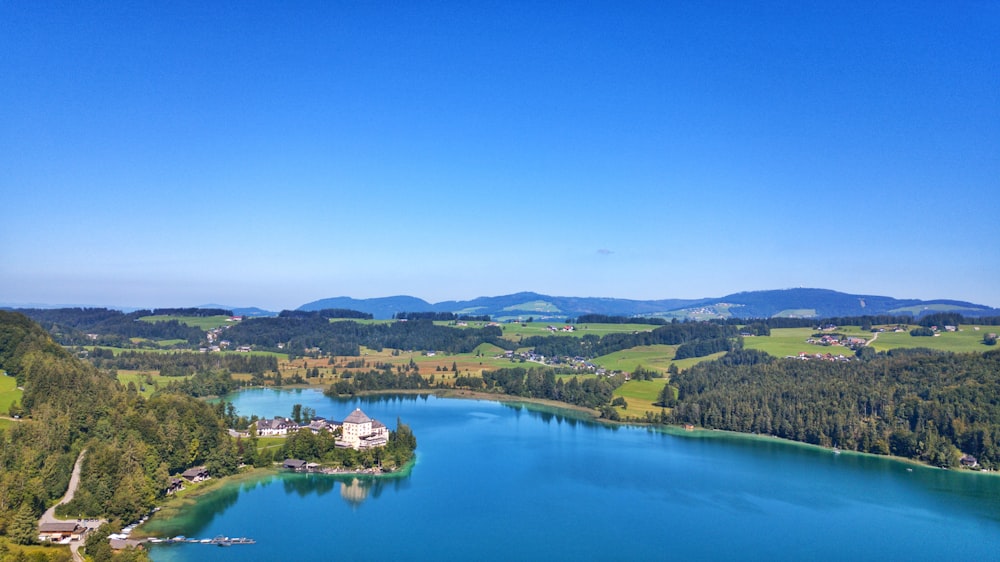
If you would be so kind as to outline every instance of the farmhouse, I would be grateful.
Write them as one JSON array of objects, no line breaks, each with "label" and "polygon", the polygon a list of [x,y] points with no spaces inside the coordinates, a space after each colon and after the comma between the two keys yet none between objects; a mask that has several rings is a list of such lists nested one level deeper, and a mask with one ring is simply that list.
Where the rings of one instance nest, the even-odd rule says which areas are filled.
[{"label": "farmhouse", "polygon": [[86,533],[87,529],[75,521],[60,521],[58,522],[48,522],[40,524],[39,529],[39,540],[43,542],[48,541],[57,542],[67,540],[79,540]]},{"label": "farmhouse", "polygon": [[197,466],[189,469],[183,472],[181,476],[191,482],[200,482],[209,479],[209,473],[205,466]]},{"label": "farmhouse", "polygon": [[387,445],[389,434],[389,430],[384,424],[367,416],[361,409],[357,408],[344,419],[342,426],[342,438],[337,442],[338,446],[363,449]]}]

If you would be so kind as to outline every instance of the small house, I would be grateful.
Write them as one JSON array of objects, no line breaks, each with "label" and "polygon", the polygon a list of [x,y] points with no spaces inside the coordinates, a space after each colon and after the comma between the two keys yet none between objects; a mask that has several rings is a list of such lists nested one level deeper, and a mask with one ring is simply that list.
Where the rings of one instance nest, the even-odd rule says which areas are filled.
[{"label": "small house", "polygon": [[87,529],[75,521],[59,521],[55,522],[48,522],[40,524],[39,529],[39,541],[46,541],[57,542],[67,540],[79,540],[83,535]]},{"label": "small house", "polygon": [[974,468],[978,466],[978,462],[977,458],[971,455],[967,454],[962,456],[960,460],[960,464],[964,467],[970,468]]},{"label": "small house", "polygon": [[307,462],[303,460],[295,459],[286,459],[283,464],[283,468],[288,469],[294,470],[298,471],[306,468]]},{"label": "small house", "polygon": [[207,469],[203,466],[199,466],[188,469],[181,474],[181,477],[193,483],[200,482],[206,480],[210,477]]},{"label": "small house", "polygon": [[175,477],[176,478],[171,478],[170,484],[166,490],[166,495],[170,495],[183,489],[183,480]]}]

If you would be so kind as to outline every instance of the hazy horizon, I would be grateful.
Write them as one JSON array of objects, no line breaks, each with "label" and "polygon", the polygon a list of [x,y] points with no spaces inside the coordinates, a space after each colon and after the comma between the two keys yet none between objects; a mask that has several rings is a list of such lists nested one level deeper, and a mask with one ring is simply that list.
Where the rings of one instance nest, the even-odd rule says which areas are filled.
[{"label": "hazy horizon", "polygon": [[173,3],[164,5],[7,3],[1,4],[0,183],[7,212],[0,224],[0,301],[154,307],[194,306],[214,302],[279,310],[338,295],[366,298],[406,294],[436,302],[518,292],[636,299],[699,298],[787,287],[825,287],[842,292],[928,300],[944,298],[1000,307],[1000,205],[995,201],[1000,168],[999,4],[982,2],[695,4],[643,1],[576,4],[444,3],[397,5],[308,2],[291,6],[250,1],[239,3]]}]

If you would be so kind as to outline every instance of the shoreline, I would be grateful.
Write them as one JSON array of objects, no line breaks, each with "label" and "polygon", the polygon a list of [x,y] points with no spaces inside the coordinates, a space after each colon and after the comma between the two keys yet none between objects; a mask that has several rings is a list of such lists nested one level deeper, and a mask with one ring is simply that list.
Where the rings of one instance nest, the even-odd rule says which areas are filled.
[{"label": "shoreline", "polygon": [[[397,470],[390,472],[368,472],[371,468],[355,471],[343,470],[331,468],[312,471],[299,471],[283,468],[276,463],[268,467],[249,467],[233,475],[211,479],[202,483],[197,487],[179,497],[170,497],[155,506],[156,520],[167,520],[182,516],[185,509],[197,504],[202,497],[210,494],[227,485],[256,481],[287,474],[314,474],[331,477],[338,480],[357,479],[372,480],[401,478],[409,476],[416,464],[417,456],[415,453],[410,460]],[[155,534],[145,532],[144,527],[155,520],[152,516],[148,521],[135,528],[129,538],[144,541],[151,538],[158,538]]]},{"label": "shoreline", "polygon": [[[544,406],[585,415],[587,420],[610,426],[645,428],[685,437],[707,437],[724,435],[746,439],[757,439],[808,447],[833,453],[835,448],[773,436],[719,429],[710,429],[697,427],[693,430],[685,430],[681,426],[645,423],[640,421],[616,421],[602,418],[598,410],[552,400],[450,388],[438,389],[375,390],[337,397],[346,399],[369,396],[386,395],[432,395],[442,398],[453,398],[490,401],[509,404],[519,404]],[[937,467],[912,458],[843,449],[836,449],[841,453],[891,460],[914,466],[937,470],[946,470],[956,473],[991,476],[1000,476],[1000,471],[970,470],[962,467],[948,468]],[[318,385],[288,385],[292,389],[310,388],[323,392]],[[280,390],[284,388],[260,387]]]}]

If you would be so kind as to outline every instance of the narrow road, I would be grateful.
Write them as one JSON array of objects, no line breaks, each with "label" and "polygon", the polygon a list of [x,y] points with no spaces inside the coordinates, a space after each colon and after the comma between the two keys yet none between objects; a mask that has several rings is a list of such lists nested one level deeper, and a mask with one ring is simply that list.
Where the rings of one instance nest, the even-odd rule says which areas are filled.
[{"label": "narrow road", "polygon": [[879,333],[880,332],[873,332],[873,334],[872,338],[865,343],[865,346],[869,346],[877,340]]},{"label": "narrow road", "polygon": [[[55,510],[57,506],[70,502],[73,498],[76,491],[79,485],[81,469],[86,450],[83,450],[80,454],[74,466],[67,490],[62,499],[43,514],[39,521],[39,525],[46,523],[51,523],[63,521],[55,517]],[[74,561],[83,562],[84,558],[79,551],[80,547],[83,546],[83,540],[70,542],[70,546]],[[107,521],[94,519],[79,521],[79,523],[90,530],[95,529]]]}]

